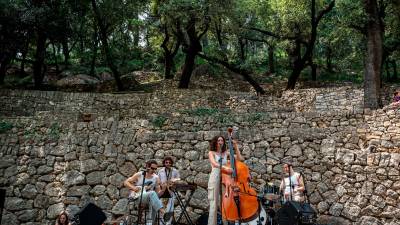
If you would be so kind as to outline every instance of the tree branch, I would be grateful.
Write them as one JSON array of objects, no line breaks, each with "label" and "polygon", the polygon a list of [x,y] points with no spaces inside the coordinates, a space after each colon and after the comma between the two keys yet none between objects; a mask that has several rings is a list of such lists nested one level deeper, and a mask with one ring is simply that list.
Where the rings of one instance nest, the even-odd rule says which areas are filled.
[{"label": "tree branch", "polygon": [[324,10],[320,11],[320,12],[316,19],[316,23],[318,26],[318,24],[324,15],[332,10],[335,4],[335,0],[334,0],[329,3],[329,4]]},{"label": "tree branch", "polygon": [[237,67],[236,66],[215,57],[208,56],[201,53],[198,53],[198,56],[210,62],[217,63],[221,64],[222,65],[233,72],[237,73],[243,76],[245,80],[251,84],[258,94],[265,94],[265,92],[263,88],[249,75],[251,72],[241,68]]}]

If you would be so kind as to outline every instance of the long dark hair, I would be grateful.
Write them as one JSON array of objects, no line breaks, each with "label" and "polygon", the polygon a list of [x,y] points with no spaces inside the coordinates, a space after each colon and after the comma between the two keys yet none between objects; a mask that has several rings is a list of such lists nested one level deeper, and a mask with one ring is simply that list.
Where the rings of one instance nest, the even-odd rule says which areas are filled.
[{"label": "long dark hair", "polygon": [[[69,220],[68,215],[66,212],[62,212],[58,217],[57,220],[57,224],[60,225],[65,225],[63,224],[68,225],[69,224]],[[65,221],[66,222],[62,224],[60,220],[60,219],[62,215],[64,215],[66,219]]]},{"label": "long dark hair", "polygon": [[219,137],[223,138],[224,142],[224,143],[221,149],[221,152],[225,152],[227,149],[226,143],[226,139],[222,136],[215,136],[210,142],[210,151],[215,151],[216,153],[218,146],[218,139]]}]

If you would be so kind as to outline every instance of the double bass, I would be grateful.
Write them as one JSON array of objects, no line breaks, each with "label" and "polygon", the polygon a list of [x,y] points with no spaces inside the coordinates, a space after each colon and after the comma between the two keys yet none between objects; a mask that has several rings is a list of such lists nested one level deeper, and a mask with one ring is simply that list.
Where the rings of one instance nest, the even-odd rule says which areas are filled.
[{"label": "double bass", "polygon": [[249,169],[246,164],[240,161],[235,159],[232,139],[232,135],[233,129],[229,127],[228,132],[228,143],[230,155],[230,160],[227,165],[232,169],[232,173],[228,174],[222,173],[221,178],[222,184],[225,188],[225,190],[221,197],[221,207],[222,215],[223,219],[232,222],[239,221],[239,225],[242,222],[249,222],[257,217],[260,211],[260,206],[258,202],[257,195],[256,191],[250,187],[249,183],[250,179],[250,173]]}]

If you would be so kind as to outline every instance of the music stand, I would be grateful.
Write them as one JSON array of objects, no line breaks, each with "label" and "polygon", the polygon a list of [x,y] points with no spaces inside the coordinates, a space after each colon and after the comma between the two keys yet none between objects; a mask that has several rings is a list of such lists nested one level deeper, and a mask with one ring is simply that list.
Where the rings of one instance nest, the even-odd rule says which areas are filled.
[{"label": "music stand", "polygon": [[178,202],[178,204],[181,208],[181,213],[176,221],[173,222],[173,224],[178,224],[182,217],[183,216],[185,216],[186,219],[189,224],[190,225],[194,225],[188,214],[186,210],[186,208],[192,197],[194,193],[194,189],[190,190],[191,192],[188,198],[185,203],[184,203],[179,194],[176,188],[175,188],[172,190],[174,194],[175,195]]},{"label": "music stand", "polygon": [[159,198],[164,198],[168,199],[172,197],[171,194],[170,194],[168,189],[167,188],[164,192]]}]

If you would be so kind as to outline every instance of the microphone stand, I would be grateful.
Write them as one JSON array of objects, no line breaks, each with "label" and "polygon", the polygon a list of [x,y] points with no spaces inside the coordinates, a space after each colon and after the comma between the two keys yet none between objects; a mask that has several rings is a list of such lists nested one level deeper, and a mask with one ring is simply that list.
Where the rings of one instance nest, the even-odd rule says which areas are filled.
[{"label": "microphone stand", "polygon": [[303,195],[305,196],[305,201],[303,202],[308,203],[309,203],[309,197],[308,192],[306,186],[305,178],[302,172],[298,172],[300,173],[300,177],[302,178],[304,187]]},{"label": "microphone stand", "polygon": [[[145,178],[147,170],[147,169],[142,172],[143,177],[141,187],[141,192],[139,200],[138,211],[137,225],[139,225],[140,221],[141,214],[142,209],[141,205],[142,205],[143,192],[144,190]],[[143,219],[146,221],[146,218]]]},{"label": "microphone stand", "polygon": [[288,164],[289,172],[289,183],[290,187],[289,185],[290,195],[290,201],[293,201],[292,184],[291,176],[292,176],[291,172],[292,168],[292,165]]},{"label": "microphone stand", "polygon": [[[259,206],[259,207],[262,207],[262,201],[264,192],[264,188],[263,188],[261,189],[260,190],[258,196],[257,194],[257,199]],[[261,210],[262,212],[261,208],[260,209],[260,210],[258,214],[258,218],[257,225],[262,225],[262,220],[263,222],[264,218],[261,218]]]},{"label": "microphone stand", "polygon": [[[269,207],[265,209],[267,214],[267,223],[271,225],[273,224],[273,220],[272,218],[273,216],[271,212],[272,208],[271,210],[269,203],[270,205],[270,200],[266,200],[264,197],[265,191],[265,185],[261,190],[262,195],[260,196],[259,197],[259,207],[262,207],[262,205],[261,201],[267,201],[266,207]],[[268,174],[268,166],[267,162],[268,160],[268,156],[266,152],[263,154],[265,155],[266,165],[266,174]],[[261,216],[261,212],[260,210],[259,216],[259,220],[257,224],[257,225],[261,225],[262,223]],[[275,160],[280,161],[280,160],[275,158],[271,156],[269,157]],[[267,185],[268,188],[269,179],[267,179],[266,186]]]},{"label": "microphone stand", "polygon": [[[221,215],[221,220],[222,218],[222,149],[223,148],[219,147],[219,151],[220,157],[218,161],[219,163],[220,174],[219,179],[219,202],[220,202],[219,206],[221,213],[220,211]],[[219,225],[218,220],[218,213],[217,216],[217,225]],[[218,209],[217,210],[218,212]]]}]

